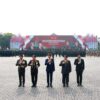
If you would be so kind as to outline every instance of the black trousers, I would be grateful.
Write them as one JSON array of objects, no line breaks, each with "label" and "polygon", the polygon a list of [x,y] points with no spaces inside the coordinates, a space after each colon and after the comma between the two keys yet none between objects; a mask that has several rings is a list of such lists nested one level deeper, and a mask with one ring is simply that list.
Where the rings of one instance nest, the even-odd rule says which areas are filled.
[{"label": "black trousers", "polygon": [[37,85],[38,75],[38,70],[32,70],[31,68],[31,77],[32,83],[35,87]]},{"label": "black trousers", "polygon": [[25,68],[18,68],[19,81],[19,85],[22,85],[22,82],[24,86],[25,82]]},{"label": "black trousers", "polygon": [[53,76],[53,72],[47,72],[47,84],[50,85],[51,84],[52,86]]},{"label": "black trousers", "polygon": [[77,77],[77,84],[78,84],[82,85],[82,81],[83,77],[82,79],[83,71],[76,71]]},{"label": "black trousers", "polygon": [[69,73],[65,74],[62,74],[62,81],[63,85],[70,83],[69,82]]}]

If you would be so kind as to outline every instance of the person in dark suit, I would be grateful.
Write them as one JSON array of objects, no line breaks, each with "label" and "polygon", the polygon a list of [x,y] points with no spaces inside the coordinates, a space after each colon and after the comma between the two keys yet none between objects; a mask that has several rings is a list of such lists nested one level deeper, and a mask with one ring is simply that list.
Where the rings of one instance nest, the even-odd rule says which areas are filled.
[{"label": "person in dark suit", "polygon": [[65,54],[64,56],[64,60],[61,61],[59,65],[60,66],[62,66],[62,72],[61,70],[62,76],[62,80],[63,86],[64,88],[66,84],[68,88],[69,84],[69,74],[71,71],[71,65],[70,61],[69,61],[67,56]]},{"label": "person in dark suit", "polygon": [[23,88],[25,84],[25,69],[27,66],[27,61],[23,59],[23,55],[18,56],[21,58],[18,60],[17,61],[16,66],[18,66],[18,70],[19,78],[19,88],[22,84],[23,81]]},{"label": "person in dark suit", "polygon": [[84,62],[84,61],[79,54],[76,60],[75,58],[74,64],[76,65],[76,69],[77,79],[77,84],[78,86],[82,86],[82,75],[85,67]]},{"label": "person in dark suit", "polygon": [[55,70],[54,58],[53,60],[51,53],[48,53],[48,59],[45,60],[45,64],[47,67],[46,66],[47,78],[47,87],[50,87],[48,86],[52,87],[53,74],[53,73]]},{"label": "person in dark suit", "polygon": [[28,66],[31,66],[31,77],[32,83],[32,87],[36,87],[37,85],[38,73],[38,68],[40,65],[39,60],[37,60],[35,55],[33,55],[32,58],[33,59],[29,61]]}]

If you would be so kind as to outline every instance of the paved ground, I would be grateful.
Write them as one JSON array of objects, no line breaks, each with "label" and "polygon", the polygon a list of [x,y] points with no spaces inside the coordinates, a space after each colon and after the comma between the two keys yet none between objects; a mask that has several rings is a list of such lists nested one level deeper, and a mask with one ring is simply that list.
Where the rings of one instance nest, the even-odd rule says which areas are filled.
[{"label": "paved ground", "polygon": [[[84,58],[86,62],[86,68],[84,74],[84,79],[83,83],[84,87],[77,87],[76,80],[75,66],[73,64],[75,58],[68,58],[71,60],[72,66],[72,72],[70,75],[70,86],[68,89],[67,87],[65,88],[62,87],[61,78],[61,68],[58,66],[60,61],[63,59],[58,57],[56,59],[55,57],[56,66],[56,70],[54,73],[54,77],[53,86],[52,90],[51,88],[46,88],[46,77],[45,68],[44,64],[45,58],[36,58],[40,60],[41,66],[39,69],[38,87],[36,88],[31,88],[31,84],[30,69],[28,66],[26,69],[26,83],[25,87],[18,88],[18,78],[17,67],[15,66],[16,60],[19,58],[17,57],[11,57],[9,58],[0,58],[0,100],[100,100],[100,58],[92,57],[91,58],[89,57]],[[24,58],[28,61],[29,61],[30,58]]]}]

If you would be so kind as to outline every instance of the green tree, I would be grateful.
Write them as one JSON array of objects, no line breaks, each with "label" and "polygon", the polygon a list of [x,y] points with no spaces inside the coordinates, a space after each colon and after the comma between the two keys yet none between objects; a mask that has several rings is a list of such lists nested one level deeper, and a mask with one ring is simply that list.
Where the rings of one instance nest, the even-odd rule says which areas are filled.
[{"label": "green tree", "polygon": [[0,44],[1,48],[7,49],[5,48],[10,48],[10,40],[13,35],[12,33],[2,33],[4,34],[0,34]]}]

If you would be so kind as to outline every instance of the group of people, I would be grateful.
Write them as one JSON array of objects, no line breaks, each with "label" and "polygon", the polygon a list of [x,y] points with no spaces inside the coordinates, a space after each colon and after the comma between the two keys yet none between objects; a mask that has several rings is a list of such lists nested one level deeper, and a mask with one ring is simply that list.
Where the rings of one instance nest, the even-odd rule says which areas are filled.
[{"label": "group of people", "polygon": [[89,51],[87,52],[87,56],[93,57],[91,56],[100,57],[100,51]]},{"label": "group of people", "polygon": [[[25,69],[27,66],[31,66],[31,71],[30,71],[31,73],[32,87],[36,87],[37,86],[38,74],[38,69],[40,65],[40,64],[39,60],[37,60],[35,55],[32,56],[32,60],[28,61],[30,62],[28,64],[27,61],[23,59],[23,55],[20,55],[18,60],[17,61],[16,66],[18,66],[19,83],[19,87],[23,86],[24,88],[25,84]],[[68,88],[69,84],[69,75],[72,70],[71,71],[72,67],[71,69],[71,63],[69,59],[68,61],[68,56],[66,55],[64,55],[64,59],[60,62],[59,66],[63,67],[62,68],[62,72],[61,70],[62,76],[62,81],[63,87],[67,86]],[[53,73],[55,70],[55,65],[54,58],[53,58],[51,53],[48,53],[48,57],[45,61],[46,70],[47,76],[47,87],[52,87],[53,77]],[[77,83],[77,86],[82,86],[82,76],[84,69],[85,66],[84,61],[79,54],[77,57],[77,59],[75,59],[74,63],[76,66]]]}]

